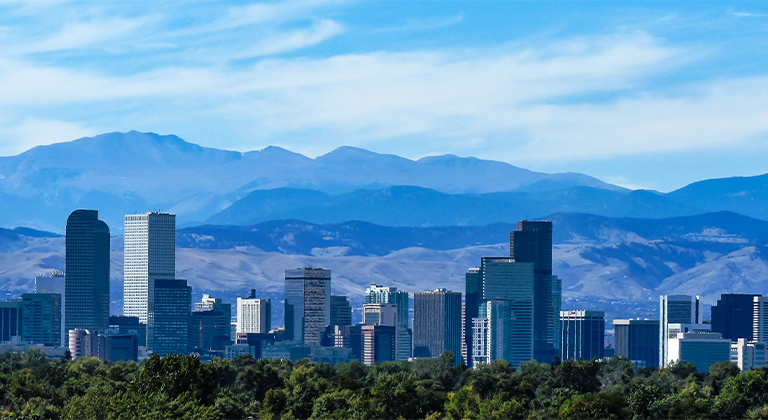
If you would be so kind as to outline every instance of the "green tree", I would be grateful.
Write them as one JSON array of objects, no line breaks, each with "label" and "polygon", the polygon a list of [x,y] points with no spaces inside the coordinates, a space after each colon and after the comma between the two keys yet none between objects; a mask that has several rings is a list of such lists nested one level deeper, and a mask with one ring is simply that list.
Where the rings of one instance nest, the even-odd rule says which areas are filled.
[{"label": "green tree", "polygon": [[725,380],[723,387],[720,393],[716,398],[712,411],[714,415],[720,418],[742,418],[748,410],[760,407],[768,403],[768,383],[766,380],[766,373],[762,370],[753,370]]},{"label": "green tree", "polygon": [[472,385],[468,385],[455,392],[449,393],[447,401],[445,404],[445,414],[447,419],[455,420],[470,419],[475,419],[480,418],[480,409],[481,399],[473,390]]}]

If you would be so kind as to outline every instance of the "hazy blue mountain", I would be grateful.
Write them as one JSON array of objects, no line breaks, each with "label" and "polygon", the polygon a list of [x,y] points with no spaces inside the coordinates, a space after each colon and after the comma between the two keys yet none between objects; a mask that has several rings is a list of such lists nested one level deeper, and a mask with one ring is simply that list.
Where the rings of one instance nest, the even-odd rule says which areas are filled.
[{"label": "hazy blue mountain", "polygon": [[656,217],[665,217],[697,214],[696,208],[682,204],[662,194],[641,190],[627,192],[585,187],[575,187],[553,191],[503,192],[479,194],[449,194],[419,187],[397,186],[374,190],[359,190],[351,193],[332,195],[310,190],[280,189],[254,191],[224,210],[206,220],[207,223],[248,225],[276,219],[295,219],[318,223],[337,223],[348,220],[360,220],[388,226],[446,226],[483,225],[539,217],[558,212],[579,212],[614,217],[641,217],[649,215]]},{"label": "hazy blue mountain", "polygon": [[439,156],[415,161],[392,155],[379,154],[352,147],[341,147],[314,160],[275,146],[244,153],[202,147],[185,141],[173,135],[133,132],[111,133],[64,143],[36,147],[16,156],[0,158],[0,226],[24,225],[61,232],[67,215],[76,208],[95,208],[114,230],[121,231],[123,214],[157,209],[176,213],[180,224],[203,220],[224,209],[253,190],[281,188],[309,189],[331,194],[347,193],[361,189],[378,189],[391,186],[408,185],[434,189],[446,193],[482,193],[530,188],[538,190],[556,189],[577,185],[619,191],[624,190],[582,174],[548,174],[533,172],[504,163],[452,156]]}]

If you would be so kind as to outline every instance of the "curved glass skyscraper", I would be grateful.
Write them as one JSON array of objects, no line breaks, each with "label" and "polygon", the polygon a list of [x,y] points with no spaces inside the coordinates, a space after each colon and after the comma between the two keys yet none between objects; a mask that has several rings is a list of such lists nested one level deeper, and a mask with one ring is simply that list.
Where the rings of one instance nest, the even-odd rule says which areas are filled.
[{"label": "curved glass skyscraper", "polygon": [[110,232],[106,223],[98,219],[98,210],[74,210],[67,219],[65,242],[65,299],[67,303],[65,309],[65,329],[70,330],[74,328],[105,331],[109,326],[110,270]]}]

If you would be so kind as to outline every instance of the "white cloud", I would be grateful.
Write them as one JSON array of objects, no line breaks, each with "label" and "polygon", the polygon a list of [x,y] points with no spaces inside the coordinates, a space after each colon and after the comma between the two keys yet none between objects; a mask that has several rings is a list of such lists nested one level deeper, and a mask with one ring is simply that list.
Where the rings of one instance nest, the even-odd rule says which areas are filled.
[{"label": "white cloud", "polygon": [[323,19],[315,23],[311,28],[284,32],[273,33],[259,40],[251,47],[233,54],[231,58],[257,57],[276,54],[291,51],[316,45],[330,38],[340,34],[346,31],[344,27],[335,21],[327,19]]},{"label": "white cloud", "polygon": [[146,22],[146,19],[111,19],[102,21],[71,23],[66,25],[57,33],[45,40],[35,44],[23,46],[20,52],[27,54],[32,53],[56,51],[72,49],[106,41],[122,36],[139,27]]},{"label": "white cloud", "polygon": [[43,120],[29,117],[16,124],[6,120],[0,122],[0,156],[16,155],[33,147],[71,140],[97,134],[97,131],[78,123],[50,120]]}]

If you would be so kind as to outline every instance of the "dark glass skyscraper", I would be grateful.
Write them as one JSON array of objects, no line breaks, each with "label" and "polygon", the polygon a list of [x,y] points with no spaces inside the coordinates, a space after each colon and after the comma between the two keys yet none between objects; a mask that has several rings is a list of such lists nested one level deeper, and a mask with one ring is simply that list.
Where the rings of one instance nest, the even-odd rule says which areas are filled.
[{"label": "dark glass skyscraper", "polygon": [[185,354],[188,346],[188,332],[191,313],[191,288],[187,284],[187,280],[156,280],[150,279],[149,284],[148,316],[147,333],[147,345],[149,350],[161,356],[169,354]]},{"label": "dark glass skyscraper", "polygon": [[615,332],[615,355],[620,355],[628,357],[635,364],[636,368],[654,367],[658,367],[659,363],[659,350],[660,324],[658,320],[643,320],[637,319],[619,320],[613,320]]},{"label": "dark glass skyscraper", "polygon": [[413,349],[413,357],[439,357],[444,349],[453,352],[457,363],[461,363],[461,292],[454,292],[444,289],[437,289],[433,291],[419,292],[414,293]]},{"label": "dark glass skyscraper", "polygon": [[74,328],[105,331],[109,326],[109,307],[110,285],[109,281],[110,261],[110,232],[106,223],[98,219],[98,210],[74,210],[67,219],[65,243],[65,329],[70,330]]},{"label": "dark glass skyscraper", "polygon": [[552,221],[531,221],[523,220],[518,223],[518,230],[510,232],[510,257],[516,262],[534,263],[534,359],[543,363],[550,363],[556,355],[560,355],[560,327],[559,316],[561,304],[561,284],[560,279],[552,275]]},{"label": "dark glass skyscraper", "polygon": [[735,341],[739,338],[745,338],[747,342],[753,340],[754,297],[761,295],[745,294],[722,294],[716,306],[712,306],[711,310],[712,322],[711,331],[721,333],[723,338]]},{"label": "dark glass skyscraper", "polygon": [[604,341],[605,329],[604,322],[605,314],[603,311],[573,310],[571,311],[560,311],[560,318],[562,334],[561,355],[561,360],[574,359],[590,360],[593,358],[602,358],[604,350]]}]

